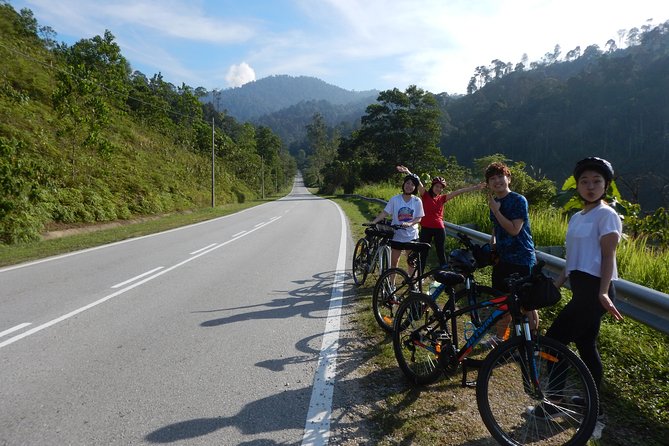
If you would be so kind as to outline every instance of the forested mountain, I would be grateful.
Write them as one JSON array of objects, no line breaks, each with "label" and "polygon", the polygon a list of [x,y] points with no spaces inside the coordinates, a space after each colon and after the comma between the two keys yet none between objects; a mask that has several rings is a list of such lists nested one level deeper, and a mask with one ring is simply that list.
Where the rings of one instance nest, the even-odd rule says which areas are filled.
[{"label": "forested mountain", "polygon": [[331,128],[336,128],[340,134],[348,135],[359,126],[361,117],[365,112],[366,107],[371,103],[375,102],[375,97],[360,100],[340,105],[334,104],[325,100],[304,101],[273,113],[256,118],[252,122],[259,125],[267,126],[289,146],[293,154],[302,146],[306,135],[306,126],[313,121],[314,115],[318,114],[323,117],[325,124]]},{"label": "forested mountain", "polygon": [[532,69],[515,70],[488,80],[482,88],[457,100],[441,97],[442,111],[447,117],[439,144],[443,154],[456,156],[459,162],[469,165],[473,159],[495,153],[503,153],[513,160],[522,161],[560,184],[569,174],[574,161],[588,155],[597,155],[610,159],[616,169],[619,185],[626,198],[639,201],[647,209],[669,205],[669,21],[654,28],[648,28],[635,34],[628,47],[620,50],[611,44],[605,53],[596,46],[588,47],[580,56],[561,61],[557,57],[533,64]]},{"label": "forested mountain", "polygon": [[313,77],[301,76],[275,75],[247,83],[240,87],[210,92],[200,100],[212,103],[217,111],[223,111],[241,121],[253,121],[262,116],[267,115],[303,102],[318,101],[325,101],[335,105],[344,105],[357,102],[366,101],[372,102],[379,92],[375,90],[363,91],[351,91],[332,85]]}]

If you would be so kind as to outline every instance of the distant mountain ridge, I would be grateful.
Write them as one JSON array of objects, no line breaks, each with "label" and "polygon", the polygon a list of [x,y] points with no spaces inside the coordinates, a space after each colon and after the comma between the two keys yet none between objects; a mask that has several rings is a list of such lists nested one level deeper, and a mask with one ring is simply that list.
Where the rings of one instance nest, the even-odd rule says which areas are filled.
[{"label": "distant mountain ridge", "polygon": [[301,76],[275,75],[247,83],[240,87],[210,92],[200,99],[204,102],[212,103],[217,111],[226,111],[230,115],[241,121],[253,121],[262,116],[268,115],[303,102],[314,101],[325,101],[335,105],[346,105],[352,103],[359,103],[367,100],[374,102],[379,92],[378,90],[356,91],[347,90],[327,83],[315,77]]}]

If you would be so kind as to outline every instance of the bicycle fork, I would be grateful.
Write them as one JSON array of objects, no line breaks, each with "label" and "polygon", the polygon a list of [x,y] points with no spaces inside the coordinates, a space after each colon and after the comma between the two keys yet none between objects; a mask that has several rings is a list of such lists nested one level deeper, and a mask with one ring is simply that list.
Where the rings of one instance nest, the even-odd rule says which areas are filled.
[{"label": "bicycle fork", "polygon": [[515,324],[516,334],[523,337],[520,366],[523,377],[523,382],[526,392],[532,396],[540,400],[544,398],[544,393],[541,387],[540,381],[539,360],[543,360],[556,364],[560,359],[546,352],[538,350],[535,351],[534,342],[530,328],[528,319],[525,315],[523,319],[522,324],[518,323]]}]

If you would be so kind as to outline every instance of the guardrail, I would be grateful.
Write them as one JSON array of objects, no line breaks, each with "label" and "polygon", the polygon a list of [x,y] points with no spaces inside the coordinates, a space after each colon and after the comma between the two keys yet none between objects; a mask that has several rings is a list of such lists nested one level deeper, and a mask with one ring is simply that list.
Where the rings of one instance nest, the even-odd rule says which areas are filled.
[{"label": "guardrail", "polygon": [[[620,279],[615,282],[617,300],[616,305],[620,312],[629,317],[664,333],[669,335],[669,295],[653,289],[628,281]],[[445,222],[447,234],[453,236],[458,232],[464,233],[479,243],[488,243],[491,234],[482,233],[473,229]],[[545,270],[556,277],[563,268],[566,260],[537,250],[537,256],[539,260],[543,260],[546,264]],[[385,200],[364,197],[357,195],[355,197],[386,205]]]},{"label": "guardrail", "polygon": [[[619,278],[615,283],[617,300],[616,305],[620,312],[640,322],[669,335],[669,295]],[[463,233],[480,243],[487,243],[490,239],[490,234],[482,233],[473,229],[445,222],[447,234],[454,236],[458,231]],[[544,261],[546,265],[545,269],[555,277],[561,272],[565,265],[564,259],[536,250],[537,258]]]}]

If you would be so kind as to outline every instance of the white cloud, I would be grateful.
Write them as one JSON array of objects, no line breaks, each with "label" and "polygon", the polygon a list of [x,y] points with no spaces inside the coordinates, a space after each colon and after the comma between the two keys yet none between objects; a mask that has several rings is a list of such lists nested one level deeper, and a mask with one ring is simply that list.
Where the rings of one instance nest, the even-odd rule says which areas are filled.
[{"label": "white cloud", "polygon": [[239,87],[249,82],[256,80],[256,75],[254,69],[245,62],[240,63],[242,64],[234,65],[230,66],[226,75],[225,79],[229,87]]},{"label": "white cloud", "polygon": [[248,19],[246,24],[219,17],[211,17],[195,2],[185,2],[178,0],[128,0],[101,2],[86,0],[63,0],[55,4],[50,0],[29,0],[25,2],[36,12],[42,13],[51,26],[60,29],[67,29],[69,33],[78,34],[84,39],[94,34],[102,35],[106,27],[114,33],[126,27],[141,29],[145,32],[173,38],[221,44],[245,42],[257,34],[253,24],[255,19]]}]

